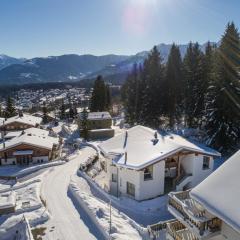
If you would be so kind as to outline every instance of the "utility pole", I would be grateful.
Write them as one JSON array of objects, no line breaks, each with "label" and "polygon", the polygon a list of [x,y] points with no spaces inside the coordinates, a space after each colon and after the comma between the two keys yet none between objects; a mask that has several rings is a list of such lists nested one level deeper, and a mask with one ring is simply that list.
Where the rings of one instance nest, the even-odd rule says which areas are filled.
[{"label": "utility pole", "polygon": [[109,226],[109,239],[111,239],[111,226],[112,222],[111,215],[111,199],[109,203],[110,209],[110,213]]}]

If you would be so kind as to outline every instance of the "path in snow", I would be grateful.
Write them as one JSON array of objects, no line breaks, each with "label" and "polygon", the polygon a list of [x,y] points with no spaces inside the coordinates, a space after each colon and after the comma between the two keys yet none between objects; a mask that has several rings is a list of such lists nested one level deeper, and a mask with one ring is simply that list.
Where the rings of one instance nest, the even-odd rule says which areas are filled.
[{"label": "path in snow", "polygon": [[68,186],[70,181],[70,177],[78,170],[79,164],[83,161],[89,156],[96,152],[91,148],[87,147],[82,150],[81,151],[76,158],[64,165],[56,167],[47,174],[43,180],[42,187],[42,192],[45,199],[47,203],[47,208],[51,215],[50,220],[43,226],[47,227],[46,234],[42,239],[67,240],[87,240],[98,239],[99,235],[94,227],[89,220],[85,213],[79,209],[77,210],[68,195]]}]

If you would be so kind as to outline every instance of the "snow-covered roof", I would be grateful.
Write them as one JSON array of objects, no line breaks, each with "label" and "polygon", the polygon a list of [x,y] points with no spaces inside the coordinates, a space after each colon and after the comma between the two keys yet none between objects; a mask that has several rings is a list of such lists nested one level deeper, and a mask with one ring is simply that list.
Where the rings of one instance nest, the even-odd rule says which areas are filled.
[{"label": "snow-covered roof", "polygon": [[[112,119],[112,118],[109,112],[89,112],[88,115],[88,120],[101,120],[105,119],[104,120],[108,119]],[[80,115],[80,119],[82,115],[82,114],[81,112]]]},{"label": "snow-covered roof", "polygon": [[193,198],[206,208],[212,214],[221,219],[230,226],[237,231],[240,232],[240,216],[239,212],[240,192],[240,176],[239,172],[240,166],[240,150],[239,150],[221,166],[207,178],[197,186],[191,190],[190,194],[192,198]]},{"label": "snow-covered roof", "polygon": [[[134,169],[140,169],[156,162],[174,154],[180,151],[190,151],[204,154],[214,156],[220,156],[220,153],[212,149],[205,147],[199,146],[189,141],[178,135],[173,134],[169,135],[162,135],[155,131],[149,128],[142,126],[138,125],[100,144],[99,147],[103,153],[111,155],[111,154],[120,156],[115,159],[116,166],[117,165]],[[127,160],[125,163],[125,153],[127,153]],[[157,133],[157,141],[155,141],[155,136]]]},{"label": "snow-covered roof", "polygon": [[[5,142],[5,149],[7,149],[16,146],[20,144],[26,144],[30,145],[44,148],[48,149],[52,149],[53,145],[54,144],[58,144],[58,138],[51,137],[49,136],[49,132],[45,130],[36,128],[32,128],[22,131],[22,132],[20,136],[15,137],[10,140]],[[0,151],[3,150],[3,144],[0,144]]]},{"label": "snow-covered roof", "polygon": [[9,132],[4,136],[6,140],[7,139],[8,139],[19,136],[22,132],[23,131],[12,131],[14,132]]},{"label": "snow-covered roof", "polygon": [[33,127],[31,128],[26,129],[23,131],[15,131],[9,132],[5,135],[5,139],[7,139],[20,136],[23,133],[29,134],[31,135],[40,136],[44,137],[49,136],[49,131]]},{"label": "snow-covered roof", "polygon": [[[10,124],[16,122],[30,125],[35,126],[38,124],[40,124],[42,122],[42,118],[33,116],[32,115],[24,114],[21,116],[18,115],[7,119],[4,123],[5,125]],[[2,122],[2,124],[0,123],[1,124],[0,126],[4,124]]]},{"label": "snow-covered roof", "polygon": [[16,192],[12,191],[7,193],[2,193],[0,196],[0,209],[4,209],[8,208],[15,207],[15,201],[16,203],[15,197],[15,193]]}]

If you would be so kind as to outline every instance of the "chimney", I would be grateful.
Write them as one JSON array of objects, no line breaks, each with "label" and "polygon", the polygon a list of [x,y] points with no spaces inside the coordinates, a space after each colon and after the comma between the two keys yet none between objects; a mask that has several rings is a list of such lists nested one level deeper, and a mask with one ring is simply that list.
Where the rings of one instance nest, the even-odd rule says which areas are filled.
[{"label": "chimney", "polygon": [[22,110],[19,110],[19,117],[23,117],[23,113]]},{"label": "chimney", "polygon": [[157,131],[155,131],[154,136],[155,139],[158,139],[158,136]]},{"label": "chimney", "polygon": [[127,152],[125,152],[125,159],[124,163],[126,166],[127,160]]}]

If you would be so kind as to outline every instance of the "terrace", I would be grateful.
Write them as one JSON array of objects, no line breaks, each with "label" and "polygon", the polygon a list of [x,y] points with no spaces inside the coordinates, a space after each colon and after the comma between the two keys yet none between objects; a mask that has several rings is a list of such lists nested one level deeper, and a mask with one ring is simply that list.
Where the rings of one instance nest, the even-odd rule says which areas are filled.
[{"label": "terrace", "polygon": [[219,234],[221,229],[221,220],[217,218],[208,212],[197,202],[189,196],[190,189],[189,191],[185,191],[174,193],[169,193],[168,209],[177,219],[194,232],[196,236],[200,239],[208,238],[210,236],[214,236]]},{"label": "terrace", "polygon": [[179,240],[199,240],[196,236],[185,227],[180,221],[177,220],[172,222],[167,223],[167,235],[168,239]]}]

